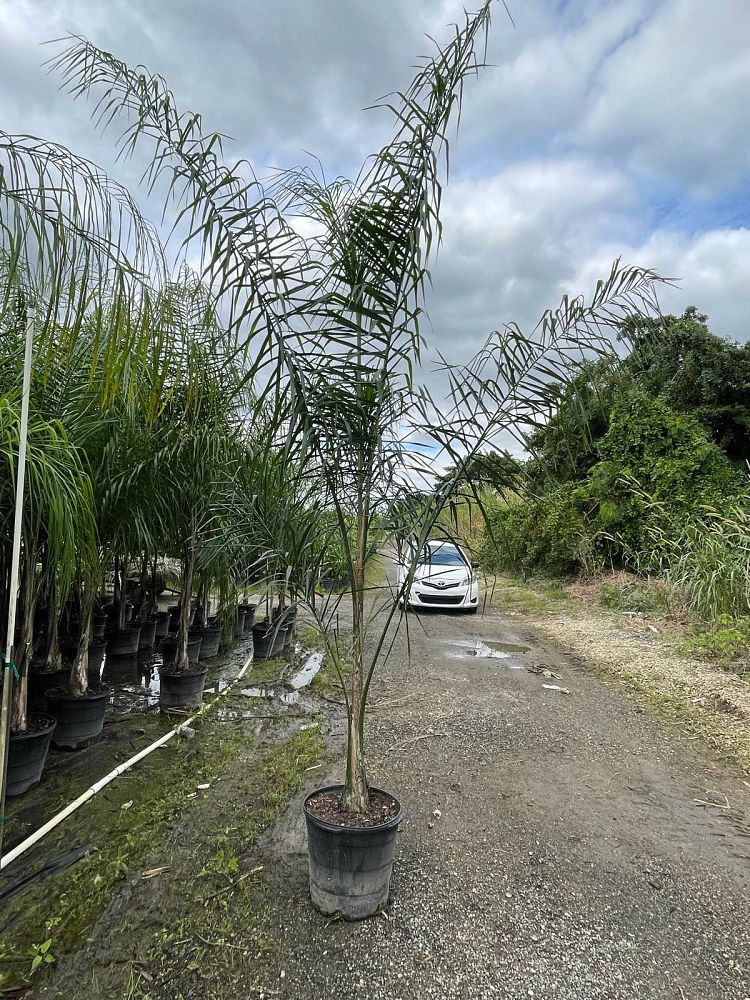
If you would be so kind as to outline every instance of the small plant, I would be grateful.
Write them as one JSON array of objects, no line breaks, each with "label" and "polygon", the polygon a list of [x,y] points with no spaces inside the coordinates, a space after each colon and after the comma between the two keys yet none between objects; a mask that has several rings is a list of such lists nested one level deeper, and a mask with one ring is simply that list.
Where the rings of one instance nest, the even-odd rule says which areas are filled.
[{"label": "small plant", "polygon": [[601,605],[607,608],[628,612],[633,612],[660,617],[665,616],[669,612],[668,591],[664,584],[658,581],[644,580],[638,580],[622,585],[607,583],[602,584],[599,590],[599,600]]},{"label": "small plant", "polygon": [[238,859],[230,845],[227,837],[223,835],[218,841],[216,854],[208,861],[206,866],[203,871],[204,874],[219,874],[230,878],[235,875],[239,874],[240,869]]},{"label": "small plant", "polygon": [[734,663],[741,664],[750,660],[750,617],[734,620],[727,616],[721,616],[714,626],[697,625],[692,628],[690,634],[680,647],[685,654],[703,659],[715,661],[724,666]]},{"label": "small plant", "polygon": [[29,974],[33,976],[44,964],[53,964],[56,960],[54,955],[51,950],[52,942],[52,938],[47,938],[43,943],[30,945],[30,954],[32,957],[32,961]]}]

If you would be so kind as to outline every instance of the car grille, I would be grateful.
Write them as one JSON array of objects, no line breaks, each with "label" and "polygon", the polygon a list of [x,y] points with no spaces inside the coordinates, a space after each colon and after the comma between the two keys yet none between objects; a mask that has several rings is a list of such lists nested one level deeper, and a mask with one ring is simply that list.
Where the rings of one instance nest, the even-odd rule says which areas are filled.
[{"label": "car grille", "polygon": [[461,603],[464,599],[464,595],[450,595],[428,594],[419,594],[420,600],[424,603],[428,603],[438,605],[456,605]]}]

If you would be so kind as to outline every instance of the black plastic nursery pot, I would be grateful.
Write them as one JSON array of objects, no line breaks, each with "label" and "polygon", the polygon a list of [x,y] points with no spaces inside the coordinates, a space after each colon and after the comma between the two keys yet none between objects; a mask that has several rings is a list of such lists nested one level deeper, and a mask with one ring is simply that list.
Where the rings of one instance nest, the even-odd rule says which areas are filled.
[{"label": "black plastic nursery pot", "polygon": [[276,631],[273,639],[272,656],[275,657],[280,655],[283,651],[286,638],[286,625],[274,625],[271,629]]},{"label": "black plastic nursery pot", "polygon": [[157,612],[156,621],[155,639],[160,639],[166,636],[169,632],[170,616],[168,611]]},{"label": "black plastic nursery pot", "polygon": [[101,686],[91,687],[85,696],[77,697],[70,692],[68,688],[54,688],[47,692],[46,699],[48,712],[56,719],[57,724],[52,737],[53,746],[65,749],[80,749],[88,746],[101,735],[104,719],[110,696],[110,688]]},{"label": "black plastic nursery pot", "polygon": [[108,652],[110,656],[121,657],[126,657],[136,655],[139,647],[141,627],[138,625],[134,625],[121,630],[112,630],[109,635],[108,640]]},{"label": "black plastic nursery pot", "polygon": [[377,826],[361,827],[337,826],[319,819],[309,811],[308,804],[313,796],[325,792],[341,794],[344,786],[334,785],[317,789],[306,797],[303,805],[307,829],[311,900],[316,909],[326,915],[340,914],[346,920],[360,920],[374,915],[388,903],[393,862],[399,826],[403,818],[402,808],[394,796],[371,787],[371,792],[383,794],[394,801],[398,808],[396,816]]},{"label": "black plastic nursery pot", "polygon": [[55,671],[39,671],[31,669],[28,674],[28,700],[30,708],[42,711],[46,710],[46,694],[48,690],[62,686],[68,681],[70,674],[70,668],[66,668]]},{"label": "black plastic nursery pot", "polygon": [[222,632],[221,627],[209,627],[203,630],[199,659],[202,660],[214,657],[218,655]]},{"label": "black plastic nursery pot", "polygon": [[254,658],[260,660],[265,660],[271,658],[273,654],[274,640],[274,627],[266,621],[258,623],[253,626],[252,631],[254,650]]},{"label": "black plastic nursery pot", "polygon": [[238,607],[236,622],[235,620],[234,636],[240,638],[244,633],[245,629],[246,611]]},{"label": "black plastic nursery pot", "polygon": [[144,650],[153,648],[156,640],[156,631],[158,622],[155,617],[154,619],[141,624],[140,629],[140,633],[138,645],[138,650]]},{"label": "black plastic nursery pot", "polygon": [[[174,666],[177,656],[178,640],[176,635],[171,634],[163,639],[161,649],[163,666],[167,668]],[[193,636],[189,635],[187,646],[187,653],[189,662],[194,665],[198,663],[200,656],[202,644],[202,635]]]},{"label": "black plastic nursery pot", "polygon": [[92,618],[92,636],[97,639],[103,639],[105,635],[105,631],[108,623],[108,618],[106,614],[102,613],[95,613]]},{"label": "black plastic nursery pot", "polygon": [[35,713],[28,716],[28,728],[26,732],[15,734],[11,732],[10,737],[7,775],[6,796],[12,797],[21,795],[39,784],[53,733],[57,723],[55,717],[45,714]]},{"label": "black plastic nursery pot", "polygon": [[256,605],[250,604],[239,605],[240,611],[244,611],[245,615],[244,628],[244,632],[246,635],[252,631],[252,628],[255,622],[255,617]]},{"label": "black plastic nursery pot", "polygon": [[[179,627],[180,611],[181,610],[179,605],[171,605],[167,610],[170,616],[169,627],[169,633],[176,633]],[[195,610],[191,610],[189,620],[189,625],[193,624],[195,617]]]},{"label": "black plastic nursery pot", "polygon": [[93,640],[89,643],[88,650],[88,673],[89,683],[94,683],[99,680],[107,648],[107,643],[105,639]]},{"label": "black plastic nursery pot", "polygon": [[193,669],[189,671],[175,671],[162,667],[159,672],[160,680],[160,709],[181,708],[199,704],[202,700],[204,686],[207,668]]}]

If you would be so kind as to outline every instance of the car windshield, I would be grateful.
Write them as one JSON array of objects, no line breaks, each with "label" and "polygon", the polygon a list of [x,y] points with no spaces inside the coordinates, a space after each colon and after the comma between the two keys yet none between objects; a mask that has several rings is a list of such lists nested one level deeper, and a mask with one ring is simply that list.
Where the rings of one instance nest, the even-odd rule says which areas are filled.
[{"label": "car windshield", "polygon": [[418,565],[424,565],[429,563],[430,565],[460,567],[466,565],[465,561],[458,549],[453,546],[443,545],[442,546],[426,547],[419,556]]}]

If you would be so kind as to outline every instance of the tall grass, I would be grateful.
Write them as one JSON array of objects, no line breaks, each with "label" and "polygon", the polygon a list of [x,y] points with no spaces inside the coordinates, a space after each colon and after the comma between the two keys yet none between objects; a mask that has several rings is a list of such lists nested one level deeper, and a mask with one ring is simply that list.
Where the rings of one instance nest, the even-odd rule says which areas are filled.
[{"label": "tall grass", "polygon": [[649,529],[654,545],[654,550],[663,568],[665,578],[673,590],[677,592],[690,612],[697,617],[709,621],[716,621],[723,617],[739,618],[750,614],[750,496],[747,503],[735,502],[724,512],[711,505],[703,507],[681,525],[665,515],[662,508],[652,520]]}]

